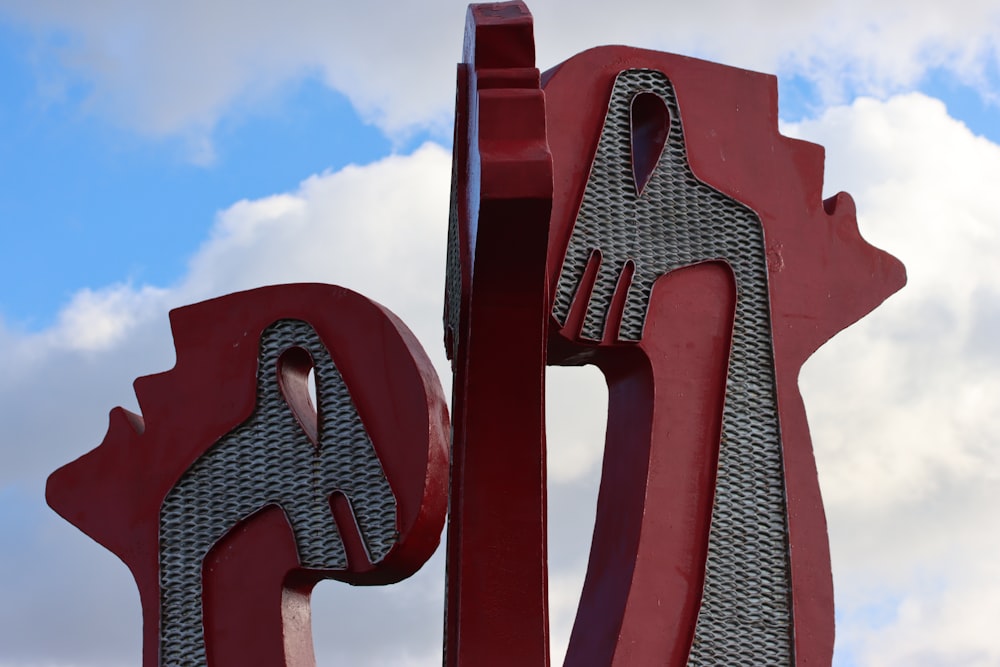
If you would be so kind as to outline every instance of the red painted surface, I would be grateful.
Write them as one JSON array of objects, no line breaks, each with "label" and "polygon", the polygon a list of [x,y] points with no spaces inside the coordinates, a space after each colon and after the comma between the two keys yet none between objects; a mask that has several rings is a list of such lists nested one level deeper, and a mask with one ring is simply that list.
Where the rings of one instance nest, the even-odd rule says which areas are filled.
[{"label": "red painted surface", "polygon": [[707,263],[670,272],[658,281],[652,294],[648,324],[641,343],[623,348],[594,348],[591,359],[606,375],[609,388],[607,443],[588,573],[566,659],[566,665],[619,665],[686,664],[700,602],[716,471],[727,366],[735,302],[735,282],[727,264]]},{"label": "red painted surface", "polygon": [[[566,664],[686,664],[700,601],[709,531],[736,292],[732,274],[724,264],[710,263],[673,271],[657,281],[641,342],[587,341],[581,336],[582,302],[561,328],[553,319],[547,332],[537,313],[551,311],[551,299],[590,170],[615,76],[623,70],[646,68],[665,72],[678,95],[690,165],[698,179],[753,209],[762,221],[766,247],[777,402],[785,474],[796,665],[830,664],[834,637],[832,584],[825,520],[797,375],[804,360],[829,337],[870,311],[906,281],[901,263],[862,240],[848,195],[822,201],[823,148],[779,135],[775,77],[683,57],[623,47],[603,47],[580,54],[543,75],[545,127],[539,124],[527,8],[518,2],[470,7],[465,66],[460,67],[453,194],[459,219],[462,278],[460,326],[449,333],[455,364],[455,428],[451,526],[449,531],[448,664],[546,664],[543,436],[540,432],[543,372],[537,353],[538,340],[548,338],[548,363],[596,363],[610,383],[608,441],[589,569]],[[668,131],[669,113],[656,95],[639,95],[632,101],[632,167],[640,194],[656,165]],[[538,170],[544,141],[552,154],[552,211],[546,230],[536,221],[543,208],[524,209],[524,192],[541,201],[549,180]],[[630,272],[626,269],[609,312],[619,319]],[[548,242],[543,306],[536,243]],[[583,281],[594,281],[597,263],[592,262]]]},{"label": "red painted surface", "polygon": [[291,530],[283,512],[271,505],[241,522],[213,547],[203,565],[205,639],[209,665],[293,665],[303,667],[314,664],[309,617],[309,592],[319,579],[332,578],[362,585],[395,582],[415,572],[437,548],[446,508],[448,419],[445,401],[433,368],[412,333],[390,312],[355,292],[326,284],[274,286],[238,293],[172,311],[171,320],[178,360],[171,371],[137,379],[135,386],[142,416],[117,408],[112,411],[108,433],[100,446],[50,475],[46,498],[57,512],[120,557],[130,567],[139,587],[144,619],[143,665],[158,665],[159,620],[158,537],[160,507],[165,496],[193,462],[216,441],[248,418],[254,408],[259,336],[266,327],[278,319],[299,319],[310,323],[332,355],[373,444],[396,500],[399,540],[378,564],[354,556],[348,544],[349,567],[339,572],[301,569]]},{"label": "red painted surface", "polygon": [[534,56],[531,18],[522,2],[469,6],[464,61],[459,70],[452,216],[457,216],[459,261],[460,295],[449,293],[447,303],[459,302],[459,313],[446,312],[454,374],[452,476],[448,538],[448,568],[445,661],[446,665],[547,665],[544,391],[545,348],[548,306],[545,266],[552,183],[551,160],[546,146],[544,108]]},{"label": "red painted surface", "polygon": [[[591,166],[615,77],[625,69],[647,68],[666,73],[677,93],[691,168],[699,179],[752,208],[761,218],[766,242],[778,405],[785,472],[793,600],[795,664],[830,665],[834,635],[833,594],[825,520],[805,413],[797,385],[798,372],[807,357],[834,334],[863,316],[905,283],[905,272],[898,260],[866,243],[859,234],[852,201],[844,194],[822,201],[823,148],[778,134],[776,78],[680,56],[623,47],[602,47],[582,53],[542,75],[555,181],[549,251],[550,288],[554,288]],[[705,511],[712,497],[710,462],[718,448],[718,400],[726,378],[717,367],[730,292],[719,275],[693,274],[691,267],[663,277],[654,292],[654,307],[671,309],[672,327],[656,328],[662,320],[651,309],[642,341],[636,346],[607,340],[594,344],[579,339],[579,316],[560,331],[553,322],[553,362],[595,362],[607,373],[610,389],[608,448],[626,445],[633,463],[607,452],[589,573],[566,664],[685,664],[694,620],[698,562],[704,563]],[[680,473],[657,466],[668,451],[670,460],[688,468],[692,478],[671,479]],[[674,374],[695,377],[695,392],[679,388]],[[637,173],[648,158],[632,154]],[[643,567],[655,555],[663,570]],[[703,296],[683,301],[683,292]],[[680,530],[672,521],[688,522]],[[665,603],[654,607],[651,596]],[[644,499],[636,486],[647,488]]]},{"label": "red painted surface", "polygon": [[[545,364],[596,363],[610,384],[607,446],[589,569],[567,658],[569,665],[686,665],[702,594],[737,290],[731,269],[719,261],[674,270],[656,281],[641,341],[584,340],[582,301],[561,327],[551,316],[553,293],[592,164],[614,79],[622,70],[646,68],[665,72],[677,93],[690,166],[698,179],[755,210],[764,226],[776,389],[785,477],[796,665],[829,665],[833,646],[833,598],[825,520],[797,375],[806,358],[833,334],[866,314],[906,281],[900,262],[867,244],[858,233],[853,204],[846,194],[822,201],[823,151],[818,146],[779,136],[775,78],[679,56],[622,47],[603,47],[580,54],[540,77],[535,67],[531,17],[521,1],[469,7],[464,62],[458,69],[453,194],[455,257],[446,308],[446,340],[454,375],[445,664],[455,666],[548,665],[544,398]],[[103,445],[51,475],[47,492],[50,505],[129,564],[139,586],[144,616],[144,665],[156,665],[159,622],[158,535],[160,505],[179,478],[214,443],[253,413],[258,336],[273,321],[290,317],[311,323],[333,356],[369,433],[397,502],[400,541],[380,563],[370,564],[351,530],[344,537],[349,566],[341,572],[303,569],[285,513],[270,506],[244,519],[212,548],[203,566],[208,663],[313,665],[308,594],[321,577],[363,584],[391,583],[414,572],[437,547],[445,506],[448,418],[433,370],[412,335],[390,313],[355,293],[326,285],[275,286],[232,295],[172,312],[178,365],[170,371],[135,382],[143,416],[116,409]],[[639,94],[631,103],[633,173],[640,193],[654,171],[669,129],[669,113],[658,97]],[[292,354],[279,372],[285,398],[308,434],[301,366]],[[625,269],[612,303],[610,332],[616,331],[632,269]],[[349,508],[335,497],[330,506],[340,526],[350,522]],[[595,262],[584,280],[594,281]]]}]

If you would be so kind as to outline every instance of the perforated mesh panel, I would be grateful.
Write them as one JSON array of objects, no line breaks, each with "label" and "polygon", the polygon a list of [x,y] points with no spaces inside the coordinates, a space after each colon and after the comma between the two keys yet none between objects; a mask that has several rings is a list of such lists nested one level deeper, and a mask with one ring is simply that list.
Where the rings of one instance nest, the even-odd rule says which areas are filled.
[{"label": "perforated mesh panel", "polygon": [[465,165],[452,164],[451,193],[447,244],[444,324],[446,335],[445,341],[447,357],[456,363],[458,350],[458,338],[460,334],[461,301],[463,284],[461,261],[460,234],[458,179],[458,169],[464,169]]},{"label": "perforated mesh panel", "polygon": [[[737,303],[724,411],[717,483],[709,541],[704,593],[688,665],[787,665],[792,663],[792,628],[786,508],[775,386],[767,277],[762,226],[754,211],[696,179],[688,165],[679,109],[671,83],[660,71],[628,70],[617,76],[609,109],[558,283],[553,312],[563,325],[593,250],[601,251],[602,260],[582,328],[583,338],[600,341],[608,319],[608,308],[626,261],[634,261],[635,270],[617,338],[636,342],[642,335],[654,280],[672,270],[707,260],[724,260],[732,266],[737,282]],[[661,158],[641,196],[636,194],[631,165],[630,101],[641,92],[652,92],[664,99],[670,114],[670,132]]]},{"label": "perforated mesh panel", "polygon": [[[202,612],[202,566],[209,549],[236,524],[267,505],[280,505],[290,521],[303,567],[338,570],[347,567],[346,554],[328,502],[332,493],[342,492],[350,502],[371,562],[379,562],[397,540],[395,500],[372,444],[338,370],[312,327],[301,320],[280,320],[269,327],[261,336],[257,384],[257,404],[252,417],[209,448],[186,472],[165,499],[160,513],[161,665],[183,667],[206,664]],[[292,346],[305,349],[313,358],[319,418],[319,448],[315,447],[302,430],[285,401],[277,382],[277,366],[280,355]]]}]

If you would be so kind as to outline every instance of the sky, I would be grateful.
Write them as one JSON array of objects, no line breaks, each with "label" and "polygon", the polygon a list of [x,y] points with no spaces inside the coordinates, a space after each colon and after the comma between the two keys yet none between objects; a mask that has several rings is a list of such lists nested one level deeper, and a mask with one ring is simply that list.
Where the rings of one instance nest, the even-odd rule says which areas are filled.
[{"label": "sky", "polygon": [[[229,0],[90,0],[0,0],[0,662],[0,667],[85,667],[139,665],[141,619],[136,589],[124,564],[45,507],[43,492],[46,475],[100,443],[114,405],[139,410],[130,384],[137,377],[169,369],[175,360],[166,314],[172,308],[242,289],[283,282],[316,281],[348,286],[389,307],[417,334],[450,392],[449,372],[440,341],[455,69],[461,53],[465,3],[432,0],[421,3]],[[808,361],[801,375],[829,526],[836,594],[838,667],[977,667],[1000,664],[1000,344],[1000,44],[1000,6],[993,0],[879,0],[663,3],[640,0],[555,2],[531,2],[539,66],[543,70],[593,45],[620,43],[690,55],[778,75],[781,131],[826,146],[825,196],[846,190],[856,199],[862,235],[906,264],[909,284],[869,317],[834,338]],[[551,602],[554,664],[565,648],[586,563],[603,443],[604,383],[595,369],[549,369],[548,388]],[[395,587],[355,589],[332,581],[319,584],[313,598],[314,638],[319,665],[440,665],[444,562],[440,550],[418,574]]]}]

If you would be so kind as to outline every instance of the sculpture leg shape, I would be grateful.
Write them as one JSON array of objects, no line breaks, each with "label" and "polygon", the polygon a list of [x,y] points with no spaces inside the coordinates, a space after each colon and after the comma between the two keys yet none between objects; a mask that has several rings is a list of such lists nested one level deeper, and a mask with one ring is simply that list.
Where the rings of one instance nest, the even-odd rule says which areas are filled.
[{"label": "sculpture leg shape", "polygon": [[609,382],[609,420],[601,488],[587,576],[565,665],[685,665],[694,634],[694,621],[700,608],[715,484],[721,420],[735,301],[735,285],[731,270],[724,264],[710,263],[677,270],[661,278],[653,288],[646,334],[642,344],[623,354],[597,356]]}]

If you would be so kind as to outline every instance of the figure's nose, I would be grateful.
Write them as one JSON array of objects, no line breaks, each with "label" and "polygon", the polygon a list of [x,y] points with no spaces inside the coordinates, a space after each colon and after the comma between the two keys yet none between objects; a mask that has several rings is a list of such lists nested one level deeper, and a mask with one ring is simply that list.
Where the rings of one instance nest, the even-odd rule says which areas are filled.
[{"label": "figure's nose", "polygon": [[872,245],[861,236],[858,226],[856,207],[853,197],[845,191],[823,200],[824,211],[832,218],[831,223],[839,236],[843,239],[857,241],[846,244],[853,255],[848,263],[854,270],[842,273],[842,279],[846,278],[850,282],[863,282],[862,286],[868,298],[874,300],[869,310],[905,285],[907,280],[905,267],[901,261],[894,256]]},{"label": "figure's nose", "polygon": [[110,413],[108,430],[101,446],[53,472],[47,480],[45,496],[49,506],[68,521],[107,547],[112,535],[120,535],[123,526],[127,525],[127,513],[133,509],[132,503],[126,502],[124,486],[128,478],[109,478],[107,470],[128,470],[136,439],[146,428],[142,416],[116,406]]}]

